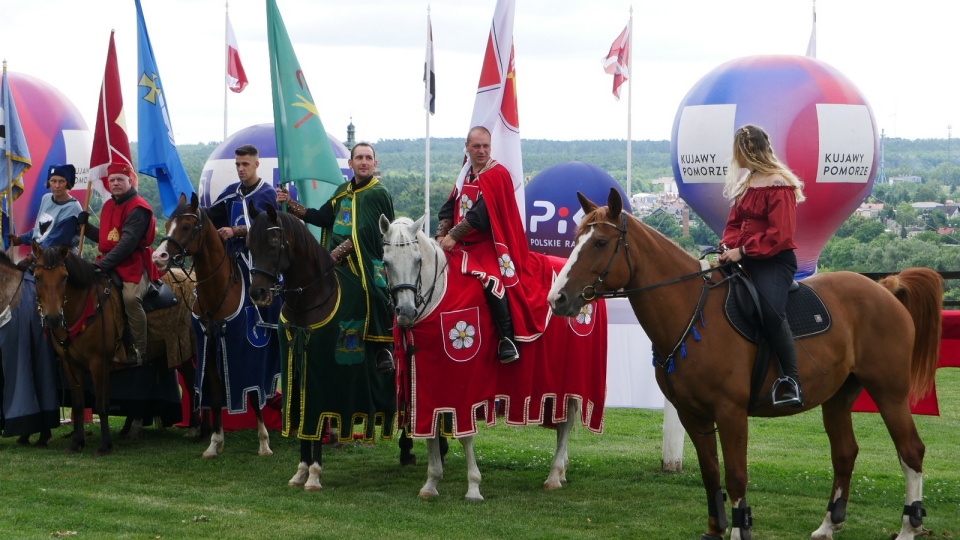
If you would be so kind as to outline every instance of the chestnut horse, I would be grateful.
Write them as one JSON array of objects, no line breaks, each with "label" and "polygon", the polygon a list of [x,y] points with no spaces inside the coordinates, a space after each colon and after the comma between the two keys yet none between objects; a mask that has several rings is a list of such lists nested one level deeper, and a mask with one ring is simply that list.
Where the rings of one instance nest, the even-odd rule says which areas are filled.
[{"label": "chestnut horse", "polygon": [[[87,373],[91,376],[95,397],[94,409],[100,417],[101,443],[95,455],[100,456],[112,452],[113,447],[109,424],[110,384],[115,360],[124,360],[127,354],[123,346],[124,320],[122,302],[122,289],[107,276],[96,272],[94,265],[82,259],[67,246],[43,248],[34,242],[36,297],[41,321],[48,330],[56,353],[60,356],[70,393],[73,419],[83,419],[84,387]],[[167,336],[154,334],[154,328],[161,324],[177,337],[192,335],[192,326],[187,314],[174,307],[148,313],[151,332],[148,338],[148,360],[152,363],[163,361],[160,369],[169,368]],[[78,453],[85,446],[83,421],[75,421],[68,453]],[[170,373],[171,378],[161,377],[160,384],[168,383],[175,392],[176,380]],[[194,351],[192,342],[188,351],[175,350],[178,358],[185,354],[192,358]],[[170,284],[174,279],[168,274],[162,278]],[[139,431],[141,424],[134,422],[134,430]]]},{"label": "chestnut horse", "polygon": [[349,266],[338,266],[300,219],[270,207],[258,214],[254,208],[249,213],[254,217],[246,238],[253,262],[250,298],[258,305],[269,305],[278,294],[284,297],[279,329],[282,363],[283,407],[283,435],[300,439],[300,458],[296,472],[287,484],[313,492],[321,489],[323,425],[329,420],[339,428],[339,441],[353,441],[353,424],[361,423],[365,425],[364,440],[374,441],[376,425],[380,425],[383,438],[389,438],[395,421],[396,401],[393,373],[377,373],[373,352],[362,340],[363,323],[366,316],[366,304],[349,293],[363,287],[359,277]]},{"label": "chestnut horse", "polygon": [[[702,540],[723,538],[727,524],[715,436],[719,432],[726,482],[733,509],[732,538],[750,538],[751,516],[746,502],[748,405],[750,398],[750,379],[757,346],[744,339],[731,325],[722,323],[727,284],[718,269],[701,269],[699,262],[670,240],[624,211],[619,192],[612,189],[605,208],[578,194],[585,215],[577,231],[575,248],[549,296],[555,314],[570,315],[595,298],[627,296],[641,325],[651,339],[657,360],[656,379],[665,396],[673,403],[697,453],[708,504],[708,526]],[[831,449],[834,479],[822,524],[811,534],[814,539],[830,539],[844,524],[852,474],[858,449],[852,426],[851,408],[864,387],[875,401],[895,445],[906,480],[905,501],[898,539],[912,539],[922,533],[922,463],[925,449],[911,416],[910,398],[924,395],[933,383],[940,342],[942,279],[930,269],[913,268],[877,283],[853,272],[830,272],[803,280],[827,305],[833,321],[829,331],[798,341],[799,370],[804,392],[804,408],[774,408],[767,397],[749,415],[765,417],[785,416],[820,406]],[[769,396],[775,373],[768,374],[760,395]],[[685,358],[675,354],[684,348]]]},{"label": "chestnut horse", "polygon": [[[181,196],[178,207],[166,223],[166,235],[154,252],[153,261],[162,269],[172,266],[184,268],[187,256],[192,257],[196,283],[196,297],[192,304],[193,313],[203,332],[201,352],[202,358],[198,359],[199,377],[194,389],[198,398],[206,392],[213,423],[210,444],[201,457],[214,458],[224,450],[223,407],[230,403],[225,380],[232,367],[239,369],[249,363],[256,363],[260,360],[256,354],[227,356],[225,338],[241,342],[245,337],[241,333],[248,329],[228,324],[244,313],[244,278],[236,259],[230,256],[215,227],[204,209],[200,208],[197,195],[193,193],[188,204],[185,194]],[[269,445],[269,434],[264,423],[262,409],[267,399],[276,393],[255,374],[247,380],[234,375],[232,382],[245,390],[249,406],[254,410],[258,424],[259,456],[273,455]],[[267,346],[275,346],[271,337]],[[226,336],[229,330],[237,335]],[[196,406],[201,407],[199,398]]]}]

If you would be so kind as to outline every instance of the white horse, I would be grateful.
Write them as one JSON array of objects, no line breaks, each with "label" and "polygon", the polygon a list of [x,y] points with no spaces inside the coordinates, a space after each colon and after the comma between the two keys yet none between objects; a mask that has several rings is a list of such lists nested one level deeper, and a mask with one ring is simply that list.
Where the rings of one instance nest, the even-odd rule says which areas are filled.
[{"label": "white horse", "polygon": [[[407,218],[399,218],[392,223],[382,215],[379,226],[384,235],[384,263],[387,268],[391,294],[395,303],[396,320],[403,336],[397,345],[399,380],[406,375],[415,377],[429,369],[461,369],[466,362],[453,362],[444,357],[430,365],[417,357],[428,347],[443,347],[432,336],[411,347],[413,332],[419,323],[436,325],[440,322],[436,312],[447,293],[450,279],[457,276],[449,271],[447,255],[435,240],[422,233],[423,217],[415,222]],[[417,392],[410,397],[414,407],[406,419],[411,425],[411,436],[428,439],[428,478],[418,494],[423,498],[438,497],[437,484],[444,474],[440,451],[439,414],[453,415],[453,434],[463,446],[467,467],[468,489],[465,498],[469,500],[483,500],[480,490],[481,477],[473,447],[474,430],[464,426],[475,425],[476,412],[485,410],[481,405],[458,417],[453,405],[436,402],[425,411],[418,411],[417,406],[424,401],[427,394],[440,392],[440,388],[424,388],[422,384],[399,389],[402,397],[404,391]],[[527,396],[526,407],[532,409],[543,403],[554,405],[553,417],[548,413],[525,412],[520,422],[510,420],[508,412],[507,423],[517,425],[542,424],[557,424],[557,444],[549,475],[544,483],[545,489],[559,489],[565,481],[568,464],[568,440],[577,415],[582,415],[585,425],[598,432],[602,422],[592,414],[602,415],[603,405],[575,392],[546,390]],[[508,365],[500,364],[495,357],[495,346],[488,347],[490,359],[480,354],[470,362],[489,365],[493,379],[510,377],[508,369],[541,370],[543,365],[535,360],[539,350],[535,343],[561,340],[557,346],[567,348],[565,338],[556,336],[557,332],[569,331],[567,319],[554,318],[542,338],[532,343],[520,343],[522,360]],[[480,397],[479,402],[484,404],[488,426],[496,421],[493,415],[494,401],[504,398],[503,383],[496,383],[496,392]],[[468,288],[475,288],[480,309],[486,310],[479,281],[467,276]],[[417,431],[418,415],[430,415],[426,420],[432,432]],[[596,363],[589,368],[605,378],[605,361],[601,370]],[[606,338],[604,326],[593,339],[602,334],[605,356]],[[451,294],[460,297],[469,293],[465,287]],[[451,384],[444,371],[437,376],[447,384]],[[536,380],[551,379],[534,370]],[[476,337],[478,344],[483,328],[478,325]],[[463,385],[463,392],[471,391],[472,383]],[[554,355],[551,364],[564,364]],[[450,332],[438,327],[444,337]],[[585,412],[581,410],[583,402],[587,403]],[[404,383],[408,381],[398,380],[398,386]],[[564,369],[561,365],[550,369]],[[512,409],[508,402],[506,409]]]}]

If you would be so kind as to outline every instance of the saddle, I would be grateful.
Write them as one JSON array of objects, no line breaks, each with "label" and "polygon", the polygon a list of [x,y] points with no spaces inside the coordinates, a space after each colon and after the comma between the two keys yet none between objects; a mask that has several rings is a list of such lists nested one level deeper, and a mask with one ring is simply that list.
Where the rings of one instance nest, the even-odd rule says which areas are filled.
[{"label": "saddle", "polygon": [[[148,287],[143,299],[144,312],[149,313],[174,306],[179,303],[179,299],[169,285],[165,282],[161,280],[148,282]],[[121,300],[120,305],[123,315],[123,330],[121,341],[124,347],[128,351],[132,351],[133,340],[125,305]],[[122,289],[123,283],[119,275],[116,271],[109,272],[109,278],[111,282],[118,290]]]},{"label": "saddle", "polygon": [[[750,385],[751,391],[749,409],[753,410],[759,401],[760,389],[768,373],[772,354],[771,345],[764,339],[761,329],[759,294],[753,282],[739,266],[722,268],[722,272],[731,278],[724,309],[726,318],[738,333],[750,342],[758,344],[758,348]],[[826,306],[814,290],[805,284],[793,281],[789,289],[786,311],[786,319],[796,340],[827,332],[831,326],[831,316]]]}]

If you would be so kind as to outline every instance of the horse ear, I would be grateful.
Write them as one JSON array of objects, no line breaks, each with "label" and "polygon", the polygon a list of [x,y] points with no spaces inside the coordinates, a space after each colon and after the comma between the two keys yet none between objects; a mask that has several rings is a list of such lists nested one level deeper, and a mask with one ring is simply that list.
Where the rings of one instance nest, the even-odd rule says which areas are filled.
[{"label": "horse ear", "polygon": [[585,214],[588,214],[594,211],[598,208],[598,205],[590,200],[580,192],[578,190],[577,195],[578,199]]},{"label": "horse ear", "polygon": [[382,235],[386,235],[389,230],[391,224],[388,218],[383,214],[381,214],[379,220],[379,227]]},{"label": "horse ear", "polygon": [[178,200],[178,206],[186,204],[187,202],[186,194],[182,192]]},{"label": "horse ear", "polygon": [[608,198],[608,208],[609,214],[612,219],[619,218],[620,215],[623,209],[623,202],[619,191],[615,188],[611,188]]},{"label": "horse ear", "polygon": [[59,247],[58,252],[61,260],[65,261],[70,253],[70,249],[71,249],[69,245],[63,245]]},{"label": "horse ear", "polygon": [[[190,207],[191,211],[195,211],[199,205],[199,200],[198,196],[195,191],[191,196],[190,199]],[[186,197],[182,196],[182,199]]]},{"label": "horse ear", "polygon": [[253,201],[247,201],[247,208],[251,221],[255,219],[260,213],[260,212],[255,205]]},{"label": "horse ear", "polygon": [[42,248],[39,243],[36,239],[34,239],[31,245],[34,256],[39,260],[40,260],[42,253]]},{"label": "horse ear", "polygon": [[425,214],[415,222],[412,224],[411,231],[416,237],[416,233],[423,230],[423,226],[424,222],[427,217],[427,214]]},{"label": "horse ear", "polygon": [[[266,213],[270,221],[274,222],[278,221],[278,214],[276,208],[272,205],[268,205],[266,208]],[[255,217],[255,216],[251,211],[251,217]],[[256,213],[259,214],[259,212]]]}]

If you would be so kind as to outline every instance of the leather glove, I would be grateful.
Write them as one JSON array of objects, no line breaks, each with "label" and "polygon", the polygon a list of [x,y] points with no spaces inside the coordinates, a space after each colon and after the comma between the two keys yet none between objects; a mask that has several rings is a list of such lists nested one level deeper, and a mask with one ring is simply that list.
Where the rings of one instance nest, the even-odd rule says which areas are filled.
[{"label": "leather glove", "polygon": [[18,235],[13,234],[10,234],[6,235],[9,243],[13,246],[20,246],[22,243]]},{"label": "leather glove", "polygon": [[79,226],[80,225],[84,225],[88,223],[89,221],[89,213],[85,211],[81,211],[77,217]]}]

